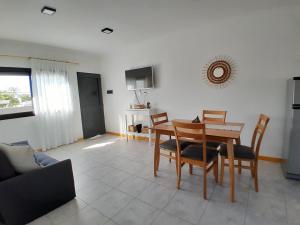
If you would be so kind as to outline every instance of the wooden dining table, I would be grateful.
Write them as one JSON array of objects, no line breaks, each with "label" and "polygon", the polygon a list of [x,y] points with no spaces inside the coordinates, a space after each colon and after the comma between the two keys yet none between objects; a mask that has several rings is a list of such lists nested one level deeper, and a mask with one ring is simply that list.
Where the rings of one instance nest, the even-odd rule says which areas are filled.
[{"label": "wooden dining table", "polygon": [[[222,142],[227,144],[227,148],[229,169],[230,183],[230,189],[229,198],[231,202],[235,202],[235,185],[234,162],[234,156],[233,145],[234,139],[237,144],[240,144],[240,137],[242,130],[244,126],[244,123],[231,122],[219,123],[214,123],[210,122],[206,124],[206,137],[207,141],[215,141]],[[154,159],[154,176],[157,176],[157,172],[159,167],[160,155],[160,139],[161,135],[175,136],[174,129],[172,122],[167,122],[152,127],[152,129],[155,133]],[[193,122],[190,120],[176,120],[174,121],[187,122]]]}]

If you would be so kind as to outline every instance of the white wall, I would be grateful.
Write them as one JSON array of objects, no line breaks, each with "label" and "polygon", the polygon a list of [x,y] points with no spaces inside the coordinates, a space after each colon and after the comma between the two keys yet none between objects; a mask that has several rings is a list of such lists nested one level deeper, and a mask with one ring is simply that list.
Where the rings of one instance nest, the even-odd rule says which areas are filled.
[{"label": "white wall", "polygon": [[[259,11],[246,15],[204,25],[200,25],[191,30],[182,31],[134,45],[101,60],[101,73],[104,77],[103,84],[106,126],[107,131],[120,132],[119,118],[132,100],[134,94],[126,90],[124,76],[124,71],[129,68],[147,65],[155,65],[156,88],[152,90],[149,99],[153,107],[161,111],[167,111],[171,118],[187,118],[192,119],[204,109],[224,109],[228,111],[228,121],[238,121],[246,123],[242,136],[242,143],[249,144],[253,129],[260,113],[264,113],[270,116],[271,120],[262,147],[262,155],[281,157],[283,146],[284,122],[285,113],[286,83],[287,79],[300,74],[300,52],[299,7]],[[202,79],[202,68],[211,58],[218,55],[228,55],[233,59],[238,69],[235,79],[232,84],[222,90],[209,87]],[[106,95],[106,89],[114,89],[114,95]]]},{"label": "white wall", "polygon": [[[76,71],[95,73],[99,73],[99,57],[97,56],[81,52],[58,48],[23,42],[4,40],[0,39],[0,54],[5,54],[37,57],[71,61],[80,63],[75,67]],[[35,117],[25,117],[27,118],[22,118],[0,121],[0,142],[5,142],[9,143],[24,140],[28,140],[33,147],[38,148],[41,146],[39,141],[35,124]],[[0,66],[7,67],[26,67],[30,68],[30,60],[15,58],[0,57]],[[81,118],[79,104],[79,97],[77,94],[76,109],[75,111],[77,120],[75,120],[77,137],[79,138],[83,137],[82,132]],[[76,73],[72,82],[76,90],[78,89]]]}]

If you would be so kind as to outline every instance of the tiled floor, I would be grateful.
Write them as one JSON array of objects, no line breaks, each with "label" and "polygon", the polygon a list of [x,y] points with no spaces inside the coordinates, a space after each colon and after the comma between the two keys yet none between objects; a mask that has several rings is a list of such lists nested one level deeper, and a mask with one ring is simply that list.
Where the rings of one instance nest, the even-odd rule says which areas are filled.
[{"label": "tiled floor", "polygon": [[209,200],[204,200],[202,196],[202,181],[201,170],[195,168],[196,175],[190,176],[187,167],[183,168],[182,182],[180,191],[176,189],[176,176],[174,162],[170,163],[162,157],[158,177],[153,178],[153,146],[149,146],[147,142],[139,141],[127,141],[111,136],[104,136],[97,139],[84,141],[47,152],[52,156],[60,160],[68,158],[72,158],[77,194],[76,199],[31,223],[31,225],[148,225],[253,225],[300,225],[300,182],[286,180],[282,174],[280,165],[261,161],[259,168],[260,182],[260,193],[253,192],[253,184],[248,171],[243,171],[243,175],[236,175],[236,203],[229,203],[228,198],[229,188],[227,172],[225,176],[225,182],[223,188],[215,183],[211,172],[208,181]]}]

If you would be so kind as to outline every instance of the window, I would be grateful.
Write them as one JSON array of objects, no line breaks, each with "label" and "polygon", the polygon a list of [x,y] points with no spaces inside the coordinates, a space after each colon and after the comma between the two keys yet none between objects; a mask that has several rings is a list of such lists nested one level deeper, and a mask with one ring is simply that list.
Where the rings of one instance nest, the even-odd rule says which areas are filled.
[{"label": "window", "polygon": [[31,76],[31,69],[25,68],[20,68],[0,67],[0,120],[17,118],[30,116],[34,116],[33,104],[32,99]]}]

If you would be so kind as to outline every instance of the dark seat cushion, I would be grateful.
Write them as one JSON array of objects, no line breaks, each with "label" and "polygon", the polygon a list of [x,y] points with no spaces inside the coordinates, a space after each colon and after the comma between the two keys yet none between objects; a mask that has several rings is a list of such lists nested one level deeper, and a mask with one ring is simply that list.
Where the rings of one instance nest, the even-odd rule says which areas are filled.
[{"label": "dark seat cushion", "polygon": [[43,167],[44,167],[55,164],[55,163],[59,162],[59,161],[51,157],[44,153],[38,152],[34,154],[36,161],[36,163]]},{"label": "dark seat cushion", "polygon": [[[182,152],[181,156],[184,157],[192,159],[197,160],[203,161],[203,149],[202,145],[189,145],[189,146],[185,148]],[[206,150],[207,155],[206,160],[207,162],[211,162],[214,158],[218,156],[218,152],[214,149],[208,147]]]},{"label": "dark seat cushion", "polygon": [[14,169],[6,155],[0,150],[0,182],[7,179],[11,178],[17,175]]},{"label": "dark seat cushion", "polygon": [[[251,159],[255,159],[255,155],[251,148],[247,146],[241,145],[234,145],[234,157],[237,158]],[[225,144],[221,144],[220,149],[220,154],[227,157],[227,145]]]},{"label": "dark seat cushion", "polygon": [[222,143],[221,142],[207,141],[206,143],[207,147],[216,148],[217,149]]},{"label": "dark seat cushion", "polygon": [[[171,139],[169,140],[168,140],[160,144],[160,148],[176,152],[177,148],[176,139]],[[181,149],[183,149],[187,147],[190,143],[189,142],[181,141],[180,140]]]}]

